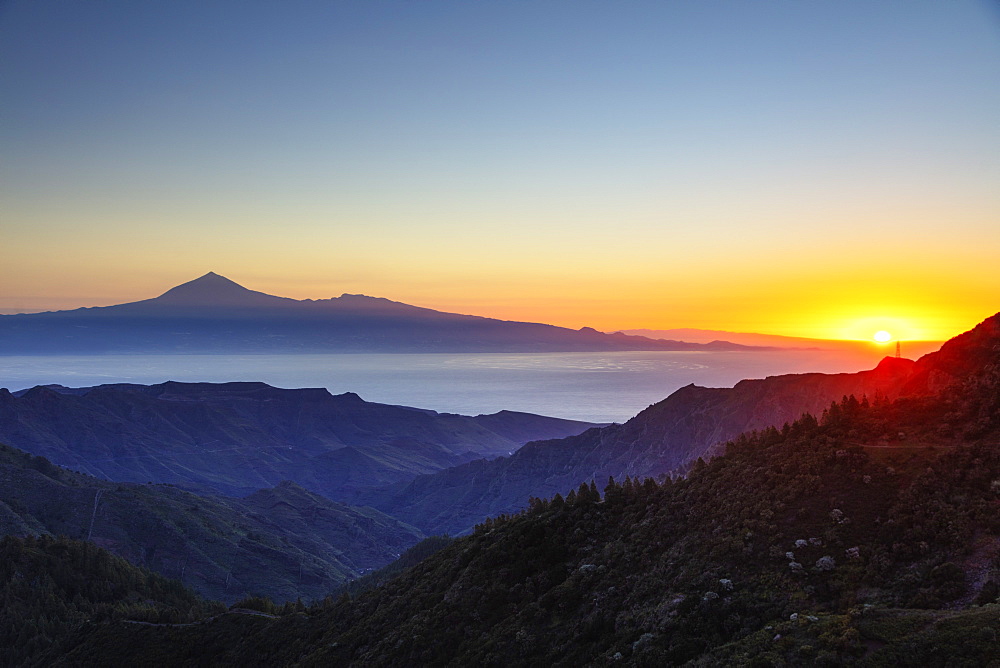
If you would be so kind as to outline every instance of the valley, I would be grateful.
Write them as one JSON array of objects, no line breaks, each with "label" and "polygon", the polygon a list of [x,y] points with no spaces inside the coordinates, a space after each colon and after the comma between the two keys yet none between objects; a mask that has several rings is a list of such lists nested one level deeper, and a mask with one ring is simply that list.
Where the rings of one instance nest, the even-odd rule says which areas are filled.
[{"label": "valley", "polygon": [[[157,656],[170,665],[196,660],[228,665],[240,663],[392,665],[457,661],[485,665],[559,662],[710,665],[764,662],[780,665],[924,665],[947,656],[974,665],[998,659],[992,635],[1000,578],[994,547],[1000,535],[994,510],[1000,461],[1000,313],[916,362],[890,359],[867,374],[833,380],[816,378],[770,379],[727,391],[710,392],[727,415],[765,382],[757,408],[780,406],[781,384],[796,384],[795,396],[820,398],[803,388],[830,385],[863,390],[860,399],[853,391],[814,414],[745,432],[702,450],[683,475],[654,477],[637,474],[567,486],[552,495],[533,495],[524,510],[487,516],[466,537],[438,542],[392,577],[373,581],[368,588],[298,606],[249,597],[237,603],[264,615],[204,615],[205,623],[175,627],[134,624],[125,612],[66,630],[50,659],[69,664]],[[525,446],[539,451],[628,426],[592,428],[582,435]],[[635,426],[670,414],[671,397]],[[24,468],[46,469],[44,462],[11,451]],[[180,613],[151,607],[145,622]],[[251,502],[275,509],[274,491]],[[286,484],[286,494],[305,494]],[[693,422],[687,434],[703,433]],[[515,479],[509,472],[496,485]]]}]

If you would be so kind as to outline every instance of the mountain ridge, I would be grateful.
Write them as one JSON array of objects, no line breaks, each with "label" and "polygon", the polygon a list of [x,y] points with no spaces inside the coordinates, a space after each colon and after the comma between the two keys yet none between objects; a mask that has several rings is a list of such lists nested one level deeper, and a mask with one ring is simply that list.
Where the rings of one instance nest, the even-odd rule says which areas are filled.
[{"label": "mountain ridge", "polygon": [[[885,344],[879,344],[869,340],[841,339],[826,339],[722,330],[689,328],[653,329],[634,328],[619,330],[626,334],[664,340],[681,340],[706,344],[718,340],[744,345],[791,350],[803,350],[834,351],[846,354],[859,354],[868,358],[872,349],[880,347],[889,355],[895,340]],[[944,341],[924,340],[901,340],[903,354],[909,357],[916,358],[939,349]]]},{"label": "mountain ridge", "polygon": [[796,420],[804,413],[820,414],[832,403],[850,395],[886,399],[939,392],[962,383],[963,375],[985,364],[1000,339],[1000,314],[995,315],[916,361],[886,356],[874,369],[851,374],[793,374],[741,381],[731,388],[702,388],[692,384],[680,389],[623,424],[589,430],[568,438],[530,443],[509,457],[468,463],[381,489],[367,490],[349,498],[351,502],[376,507],[393,516],[413,523],[426,532],[460,534],[488,516],[517,512],[527,505],[529,496],[546,497],[588,480],[657,477],[685,472],[699,458],[720,454],[719,447],[741,433],[772,427]]},{"label": "mountain ridge", "polygon": [[154,385],[110,384],[87,388],[37,387],[12,393],[0,388],[0,441],[97,477],[129,482],[164,482],[240,496],[291,478],[307,488],[335,500],[368,486],[389,484],[474,459],[508,454],[528,441],[580,432],[593,424],[513,412],[473,417],[367,402],[353,392],[334,395],[324,388],[280,389],[260,382],[184,383],[171,381]]},{"label": "mountain ridge", "polygon": [[438,311],[381,298],[350,294],[319,300],[297,300],[250,290],[225,277],[212,272],[172,288],[153,298],[117,305],[28,314],[0,315],[0,350],[5,354],[29,354],[139,352],[520,352],[738,350],[765,350],[731,343],[703,344],[657,340],[618,333],[608,334],[586,327],[576,330],[546,324],[504,320]]}]

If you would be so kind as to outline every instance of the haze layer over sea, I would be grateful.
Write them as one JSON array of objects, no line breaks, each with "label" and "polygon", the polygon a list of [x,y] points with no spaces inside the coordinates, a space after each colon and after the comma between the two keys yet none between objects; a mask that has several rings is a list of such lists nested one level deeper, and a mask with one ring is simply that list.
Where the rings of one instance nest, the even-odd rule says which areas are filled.
[{"label": "haze layer over sea", "polygon": [[188,382],[260,381],[282,388],[325,387],[332,393],[355,392],[366,400],[471,415],[511,410],[597,422],[622,422],[689,383],[710,387],[730,387],[742,379],[792,373],[819,372],[853,372],[874,367],[882,357],[874,347],[870,354],[799,350],[755,352],[669,352],[428,354],[93,355],[67,356],[0,356],[0,387],[16,390],[46,384],[83,387],[109,383],[155,384],[169,380]]}]

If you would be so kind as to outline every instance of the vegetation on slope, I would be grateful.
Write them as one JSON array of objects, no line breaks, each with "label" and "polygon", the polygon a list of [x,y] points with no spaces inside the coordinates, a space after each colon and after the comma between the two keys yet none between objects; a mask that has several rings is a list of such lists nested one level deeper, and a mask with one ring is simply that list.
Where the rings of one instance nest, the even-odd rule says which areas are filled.
[{"label": "vegetation on slope", "polygon": [[77,633],[126,619],[150,623],[186,623],[225,611],[221,604],[205,602],[176,582],[137,567],[89,543],[45,536],[21,538],[7,536],[0,539],[0,599],[3,613],[0,617],[0,666],[49,665],[67,651]]},{"label": "vegetation on slope", "polygon": [[[227,639],[223,653],[202,657],[210,661],[356,665],[561,665],[627,662],[638,666],[701,663],[920,665],[937,655],[931,645],[971,633],[974,639],[950,660],[981,663],[1000,658],[996,644],[985,641],[996,618],[997,556],[1000,552],[1000,429],[992,418],[975,434],[966,427],[985,402],[874,402],[848,397],[817,420],[808,415],[781,430],[770,429],[732,441],[725,457],[697,465],[687,479],[657,483],[652,480],[607,483],[603,496],[593,482],[547,501],[534,500],[526,513],[491,520],[380,587],[349,600],[348,596],[245,629],[209,624],[168,634],[158,629],[130,630],[132,647],[151,645],[166,656],[171,646],[218,645],[218,634]],[[98,634],[68,658],[113,653]]]},{"label": "vegetation on slope", "polygon": [[[861,623],[867,607],[940,608],[969,596],[983,604],[996,598],[995,587],[985,587],[979,567],[995,568],[1000,526],[997,513],[1000,459],[995,440],[959,445],[938,434],[939,421],[920,423],[928,414],[927,406],[867,406],[850,398],[819,423],[807,417],[782,432],[771,430],[732,443],[727,456],[695,469],[687,480],[660,485],[651,482],[608,485],[602,504],[591,486],[546,503],[537,501],[529,514],[485,523],[469,541],[461,541],[377,593],[328,613],[329,629],[316,659],[367,662],[542,663],[612,661],[616,655],[649,664],[675,664],[712,656],[715,650],[786,621],[828,624],[803,646],[776,641],[754,654],[792,665],[814,661],[850,662],[865,657]],[[888,432],[897,435],[894,444],[877,445]],[[898,440],[903,425],[916,432]]]},{"label": "vegetation on slope", "polygon": [[320,598],[364,572],[385,565],[423,537],[419,531],[369,508],[354,508],[330,501],[287,482],[244,499],[199,496],[167,485],[143,485],[106,482],[52,465],[48,460],[0,445],[0,535],[52,534],[90,540],[125,558],[183,582],[206,596],[230,602],[250,594],[266,595],[279,601]]},{"label": "vegetation on slope", "polygon": [[379,569],[347,583],[336,593],[354,596],[380,586],[448,546],[455,540],[448,536],[432,536],[423,540],[407,550],[397,559],[391,563]]},{"label": "vegetation on slope", "polygon": [[134,662],[151,657],[164,664],[269,665],[603,665],[621,662],[631,665],[986,665],[1000,660],[995,628],[1000,615],[1000,351],[996,318],[989,336],[966,337],[966,352],[952,348],[966,370],[947,379],[929,364],[913,380],[940,389],[895,400],[844,397],[818,419],[808,415],[780,429],[770,428],[734,439],[723,457],[695,464],[686,479],[607,481],[602,494],[594,481],[547,500],[533,499],[525,513],[494,518],[378,587],[359,595],[328,598],[306,610],[290,608],[277,618],[221,619],[189,627],[169,628],[107,623],[76,637],[62,660],[67,665]]}]

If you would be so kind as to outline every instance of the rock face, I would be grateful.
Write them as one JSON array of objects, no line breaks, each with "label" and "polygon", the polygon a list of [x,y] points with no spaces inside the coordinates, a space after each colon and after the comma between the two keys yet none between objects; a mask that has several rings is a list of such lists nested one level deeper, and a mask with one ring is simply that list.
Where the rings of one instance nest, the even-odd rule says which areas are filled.
[{"label": "rock face", "polygon": [[[526,506],[529,496],[544,498],[573,489],[583,481],[596,480],[601,486],[611,475],[616,479],[654,477],[683,469],[697,458],[719,453],[719,446],[743,432],[791,422],[808,412],[818,416],[832,403],[848,395],[893,398],[957,382],[968,363],[957,364],[955,360],[969,357],[955,347],[965,348],[970,342],[993,340],[973,332],[917,362],[887,357],[873,370],[849,374],[797,374],[742,381],[732,388],[705,388],[692,385],[679,389],[666,399],[646,409],[624,424],[592,429],[565,439],[530,443],[513,455],[490,461],[475,461],[431,475],[421,476],[406,484],[351,496],[352,502],[370,505],[432,533],[461,533],[489,516],[514,512]],[[994,317],[981,328],[996,327]]]},{"label": "rock face", "polygon": [[471,417],[366,402],[352,392],[335,396],[323,389],[282,390],[262,383],[191,384],[170,382],[157,385],[111,385],[78,389],[39,387],[15,394],[0,389],[0,442],[49,458],[52,462],[108,480],[135,482],[164,482],[240,496],[290,479],[333,500],[372,486],[383,486],[475,459],[510,453],[531,439],[560,437],[581,432],[592,424],[513,412]]},{"label": "rock face", "polygon": [[325,499],[287,482],[242,499],[195,495],[171,486],[111,483],[67,470],[7,446],[0,446],[0,535],[51,534],[89,540],[137,564],[179,580],[204,595],[230,603],[249,594],[265,594],[277,600],[322,598],[346,581],[388,563],[424,536],[420,531],[370,508],[354,508]]},{"label": "rock face", "polygon": [[293,300],[249,290],[224,277],[210,273],[151,299],[120,305],[35,314],[0,315],[0,350],[7,354],[143,352],[541,352],[648,350],[747,350],[751,347],[717,341],[710,345],[660,340],[622,334],[607,334],[588,328],[576,330],[536,323],[517,322],[441,312],[379,298],[348,294],[325,300]]}]

